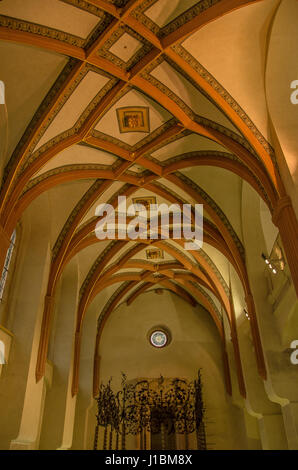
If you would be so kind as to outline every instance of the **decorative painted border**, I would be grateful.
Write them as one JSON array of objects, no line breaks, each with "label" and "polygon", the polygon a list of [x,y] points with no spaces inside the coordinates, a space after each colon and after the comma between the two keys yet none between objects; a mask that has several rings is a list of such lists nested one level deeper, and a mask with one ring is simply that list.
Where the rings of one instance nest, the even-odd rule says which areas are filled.
[{"label": "decorative painted border", "polygon": [[[237,127],[230,118],[218,104],[209,96],[207,92],[199,86],[195,80],[186,73],[184,69],[179,66],[176,62],[166,55],[163,60],[170,65],[174,70],[184,78],[201,94],[230,122],[231,126],[232,126],[238,130],[242,137],[242,135],[241,130],[237,128]],[[254,150],[251,146],[251,151],[254,152]],[[245,139],[244,135],[243,138]]]},{"label": "decorative painted border", "polygon": [[175,31],[180,27],[192,19],[199,14],[221,1],[222,0],[202,0],[188,9],[187,9],[174,19],[161,28],[152,20],[146,15],[146,11],[155,4],[157,0],[145,0],[141,5],[132,12],[132,16],[149,29],[160,38],[162,38],[171,33]]},{"label": "decorative painted border", "polygon": [[[181,139],[187,136],[192,134],[193,132],[189,130],[184,130],[186,131],[183,131],[178,134],[172,136],[168,139],[164,141],[160,144],[155,146],[154,149],[153,149],[149,151],[154,153],[154,152],[170,144],[171,143]],[[144,154],[147,159],[154,161],[159,164],[162,165],[162,162],[161,162],[153,157],[152,158],[151,153]]]},{"label": "decorative painted border", "polygon": [[158,36],[162,38],[175,31],[189,21],[200,14],[221,1],[222,0],[202,0],[184,12],[172,21],[166,25],[159,31]]},{"label": "decorative painted border", "polygon": [[270,201],[264,187],[261,182],[251,170],[248,166],[243,163],[235,154],[231,154],[214,150],[207,151],[200,151],[188,152],[175,156],[163,161],[160,161],[150,155],[145,155],[147,159],[156,163],[160,165],[165,168],[169,165],[186,159],[202,155],[203,156],[217,156],[228,159],[233,161],[237,161],[238,164],[245,168],[248,173],[250,173],[251,177],[254,179],[267,202],[270,208],[273,209]]},{"label": "decorative painted border", "polygon": [[146,10],[150,8],[153,4],[154,4],[159,0],[145,0],[141,5],[134,10],[132,11],[131,15],[142,24],[156,35],[158,35],[158,33],[160,29],[158,25],[154,22],[145,14]]},{"label": "decorative painted border", "polygon": [[[131,184],[127,183],[120,188],[120,189],[114,193],[108,201],[107,203],[113,205],[113,204],[118,198],[118,196],[121,196],[127,192],[132,186]],[[118,206],[119,205],[115,206],[118,207]]]},{"label": "decorative painted border", "polygon": [[92,4],[87,1],[83,0],[59,0],[62,1],[62,2],[87,12],[96,16],[103,17],[103,16],[105,12],[101,9]]},{"label": "decorative painted border", "polygon": [[[17,145],[4,170],[3,185],[15,161],[22,152],[22,149],[36,125],[57,95],[59,95],[60,91],[73,69],[78,63],[78,61],[74,59],[70,59],[43,100],[27,127],[23,135]],[[97,67],[90,65],[85,65],[72,84],[64,94],[55,109],[42,127],[32,142],[28,151],[28,159],[32,153],[32,152],[41,138],[70,96],[89,71],[93,71],[99,74],[99,69]],[[117,79],[104,72],[100,71],[100,74],[111,79],[101,91],[104,91],[107,85],[112,86],[117,83]],[[60,139],[59,135],[52,139],[57,139],[57,143]],[[18,172],[18,176],[23,169],[22,167]]]},{"label": "decorative painted border", "polygon": [[[124,172],[124,175],[136,177],[140,183],[142,182],[143,178],[152,174],[150,171],[144,168],[143,171],[138,172],[138,173],[133,171],[129,169]],[[139,165],[140,167],[142,166],[140,165]]]},{"label": "decorative painted border", "polygon": [[167,167],[167,166],[172,164],[183,160],[200,156],[209,156],[211,157],[216,156],[224,158],[227,158],[231,160],[237,161],[243,165],[241,166],[244,166],[240,160],[233,154],[218,151],[214,150],[197,150],[199,151],[188,152],[178,155],[175,156],[163,161],[160,161],[154,158],[152,159],[161,165],[162,166]]},{"label": "decorative painted border", "polygon": [[106,314],[106,313],[110,307],[110,306],[117,297],[120,294],[127,288],[132,281],[125,281],[125,282],[121,284],[121,285],[113,294],[107,302],[104,307],[101,313],[98,318],[97,324],[98,330],[99,330],[102,323]]},{"label": "decorative painted border", "polygon": [[106,0],[110,3],[114,5],[119,8],[124,8],[130,0]]},{"label": "decorative painted border", "polygon": [[200,251],[200,255],[203,257],[214,272],[219,280],[224,289],[224,290],[228,297],[230,297],[230,290],[226,282],[218,269],[212,260],[202,248]]},{"label": "decorative painted border", "polygon": [[91,135],[94,137],[98,138],[107,142],[112,143],[123,149],[128,151],[132,151],[132,147],[128,144],[113,137],[107,134],[101,132],[95,129],[94,128],[91,132]]},{"label": "decorative painted border", "polygon": [[138,150],[145,145],[149,143],[157,137],[161,135],[167,130],[173,126],[177,123],[177,119],[175,118],[171,118],[163,124],[141,140],[135,144],[132,148],[133,152]]},{"label": "decorative painted border", "polygon": [[[132,198],[132,203],[135,204],[140,204],[144,205],[144,203],[149,205],[153,204],[152,205],[156,204],[156,196],[140,196]],[[147,207],[146,210],[148,211]],[[148,212],[147,213],[148,215]]]},{"label": "decorative painted border", "polygon": [[20,31],[34,34],[40,36],[58,40],[65,43],[79,47],[84,47],[85,41],[84,39],[74,35],[59,30],[35,23],[26,21],[19,19],[3,15],[0,15],[0,26],[16,31]]}]

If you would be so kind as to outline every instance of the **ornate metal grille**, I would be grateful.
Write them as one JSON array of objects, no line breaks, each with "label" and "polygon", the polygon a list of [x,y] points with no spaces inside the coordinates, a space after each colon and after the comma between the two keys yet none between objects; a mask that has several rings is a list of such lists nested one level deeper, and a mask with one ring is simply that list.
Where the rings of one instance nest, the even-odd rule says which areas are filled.
[{"label": "ornate metal grille", "polygon": [[202,389],[201,374],[199,370],[197,379],[191,382],[186,380],[177,378],[170,380],[165,380],[162,376],[156,380],[141,380],[137,382],[128,382],[126,376],[122,373],[122,388],[115,393],[111,386],[112,379],[105,385],[101,383],[97,400],[97,421],[94,442],[94,450],[98,450],[99,440],[99,428],[103,427],[103,442],[100,447],[104,450],[108,448],[112,449],[113,441],[116,451],[120,448],[125,449],[126,435],[140,435],[140,448],[146,449],[148,432],[152,435],[157,434],[164,436],[174,434],[185,434],[185,446],[188,447],[188,435],[196,432],[198,449],[206,449],[205,429],[203,420],[204,416],[204,408],[202,396]]}]

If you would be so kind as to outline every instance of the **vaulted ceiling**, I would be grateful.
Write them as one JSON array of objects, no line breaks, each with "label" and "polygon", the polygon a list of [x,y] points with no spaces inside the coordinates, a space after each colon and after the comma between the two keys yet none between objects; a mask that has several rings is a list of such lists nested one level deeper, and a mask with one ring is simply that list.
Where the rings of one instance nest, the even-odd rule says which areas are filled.
[{"label": "vaulted ceiling", "polygon": [[[8,139],[1,202],[1,224],[9,233],[29,204],[43,192],[48,192],[56,206],[52,261],[47,294],[52,297],[58,279],[67,263],[77,255],[82,277],[76,332],[80,331],[86,309],[95,296],[106,288],[109,300],[99,315],[100,321],[122,301],[130,302],[147,290],[161,288],[171,290],[193,305],[199,302],[210,312],[222,336],[222,313],[232,322],[228,265],[238,274],[245,292],[249,291],[241,224],[241,191],[243,179],[253,187],[271,210],[279,191],[275,157],[270,142],[268,115],[264,94],[264,74],[266,45],[272,19],[279,4],[278,0],[96,0],[42,0],[17,0],[0,2],[0,29],[1,79],[6,85],[6,101],[8,113]],[[151,242],[152,247],[163,251],[163,259],[147,260],[146,251],[150,244],[143,240],[99,241],[95,235],[95,207],[102,202],[117,203],[118,194],[126,195],[130,204],[134,197],[156,197],[157,202],[204,203],[204,246],[199,252],[186,252],[177,240]],[[124,127],[118,112],[126,108],[141,108],[148,125],[137,132]]]}]

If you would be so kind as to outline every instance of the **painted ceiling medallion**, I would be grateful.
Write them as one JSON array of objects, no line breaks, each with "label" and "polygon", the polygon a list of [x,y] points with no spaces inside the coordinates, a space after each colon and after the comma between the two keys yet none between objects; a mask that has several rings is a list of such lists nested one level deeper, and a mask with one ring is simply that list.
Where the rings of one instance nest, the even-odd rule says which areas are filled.
[{"label": "painted ceiling medallion", "polygon": [[148,133],[150,132],[149,119],[149,108],[145,107],[126,107],[117,109],[117,115],[120,133],[133,132],[143,132]]}]

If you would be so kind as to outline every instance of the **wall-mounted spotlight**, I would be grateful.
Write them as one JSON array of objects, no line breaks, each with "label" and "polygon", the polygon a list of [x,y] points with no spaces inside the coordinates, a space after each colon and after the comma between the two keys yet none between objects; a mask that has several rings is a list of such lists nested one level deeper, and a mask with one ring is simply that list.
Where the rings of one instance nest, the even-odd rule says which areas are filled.
[{"label": "wall-mounted spotlight", "polygon": [[263,252],[262,255],[261,255],[264,260],[266,264],[272,272],[273,274],[277,274],[277,268],[276,264],[280,263],[283,260],[278,258],[277,259],[273,259],[267,258],[265,254]]},{"label": "wall-mounted spotlight", "polygon": [[248,312],[246,308],[244,308],[244,312],[247,319],[250,321],[250,318]]}]

